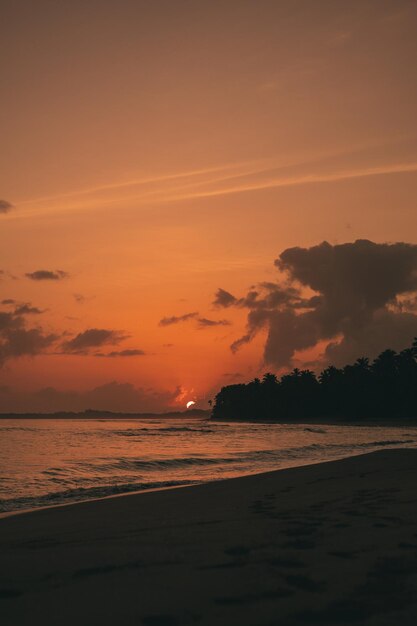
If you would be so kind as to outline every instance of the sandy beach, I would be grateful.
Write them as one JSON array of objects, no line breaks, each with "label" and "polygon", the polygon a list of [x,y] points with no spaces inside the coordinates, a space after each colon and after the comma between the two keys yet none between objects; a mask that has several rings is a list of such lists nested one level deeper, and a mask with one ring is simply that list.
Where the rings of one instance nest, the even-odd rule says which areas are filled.
[{"label": "sandy beach", "polygon": [[0,520],[0,616],[4,626],[43,625],[134,625],[138,626],[239,625],[256,626],[326,624],[412,625],[417,623],[417,450],[389,450],[342,460],[178,489],[133,495],[32,512]]}]

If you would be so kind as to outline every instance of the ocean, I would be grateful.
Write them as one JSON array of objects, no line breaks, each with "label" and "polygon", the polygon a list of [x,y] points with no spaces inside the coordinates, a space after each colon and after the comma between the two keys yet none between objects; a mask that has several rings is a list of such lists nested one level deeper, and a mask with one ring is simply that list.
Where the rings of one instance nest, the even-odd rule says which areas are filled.
[{"label": "ocean", "polygon": [[380,449],[417,446],[417,427],[255,424],[251,423],[218,423],[200,419],[119,419],[0,419],[0,513],[4,514],[132,492],[187,485],[338,459]]}]

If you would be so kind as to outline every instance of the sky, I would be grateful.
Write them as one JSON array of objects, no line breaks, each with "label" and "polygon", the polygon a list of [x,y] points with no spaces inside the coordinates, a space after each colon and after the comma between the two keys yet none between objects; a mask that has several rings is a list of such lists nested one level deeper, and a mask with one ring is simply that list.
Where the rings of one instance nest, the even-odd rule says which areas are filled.
[{"label": "sky", "polygon": [[71,2],[3,0],[0,5],[2,99],[0,179],[0,411],[111,409],[131,411],[182,409],[190,399],[204,409],[221,386],[297,366],[319,368],[332,361],[339,365],[368,353],[371,357],[387,346],[402,350],[416,333],[417,228],[417,80],[417,4],[412,0],[256,0],[135,0],[75,0]]}]

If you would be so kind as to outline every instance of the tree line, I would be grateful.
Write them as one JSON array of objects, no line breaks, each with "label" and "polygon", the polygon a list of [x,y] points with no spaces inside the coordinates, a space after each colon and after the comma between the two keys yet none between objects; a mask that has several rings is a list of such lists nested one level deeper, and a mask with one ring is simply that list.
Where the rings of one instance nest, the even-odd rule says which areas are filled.
[{"label": "tree line", "polygon": [[388,348],[372,361],[364,357],[357,359],[355,363],[339,368],[330,365],[318,375],[309,369],[301,370],[297,368],[279,378],[271,373],[266,373],[261,380],[257,378],[246,384],[235,384],[223,387],[215,398],[212,414],[213,419],[248,420],[295,420],[317,418],[354,419],[379,418],[417,418],[417,337],[411,347],[398,353]]}]

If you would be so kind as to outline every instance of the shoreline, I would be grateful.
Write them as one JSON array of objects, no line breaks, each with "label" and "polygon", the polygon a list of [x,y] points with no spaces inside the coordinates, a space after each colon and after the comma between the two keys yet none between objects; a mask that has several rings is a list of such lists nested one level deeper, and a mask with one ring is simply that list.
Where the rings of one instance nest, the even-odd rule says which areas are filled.
[{"label": "shoreline", "polygon": [[417,620],[417,500],[415,493],[417,469],[417,449],[390,449],[325,462],[172,489],[133,494],[44,509],[0,519],[0,610],[7,626],[86,624],[156,626],[228,625],[251,626],[367,623],[386,625],[395,623],[414,624]]},{"label": "shoreline", "polygon": [[[203,482],[180,485],[175,485],[164,487],[153,487],[149,489],[145,489],[134,491],[129,491],[112,494],[82,500],[78,500],[71,502],[66,502],[25,509],[18,509],[14,511],[6,512],[0,512],[0,520],[19,515],[25,515],[38,512],[36,511],[45,511],[58,508],[71,507],[91,502],[92,503],[99,501],[122,497],[133,496],[137,496],[148,493],[166,491],[191,487],[206,483]],[[209,482],[217,482],[215,481],[206,481]]]},{"label": "shoreline", "polygon": [[189,484],[171,485],[159,487],[153,487],[130,491],[116,493],[79,500],[75,500],[71,502],[65,502],[24,509],[17,509],[12,511],[0,512],[0,520],[20,515],[25,515],[42,511],[59,508],[70,507],[99,501],[131,496],[136,497],[149,493],[169,491],[179,489],[186,489],[212,483],[219,483],[247,478],[249,477],[286,471],[303,467],[307,467],[340,461],[381,451],[403,449],[415,449],[417,448],[387,448],[370,452],[359,452],[332,459],[313,461],[310,460],[306,462],[259,472],[255,472],[223,478],[218,478],[211,480],[191,482]]}]

